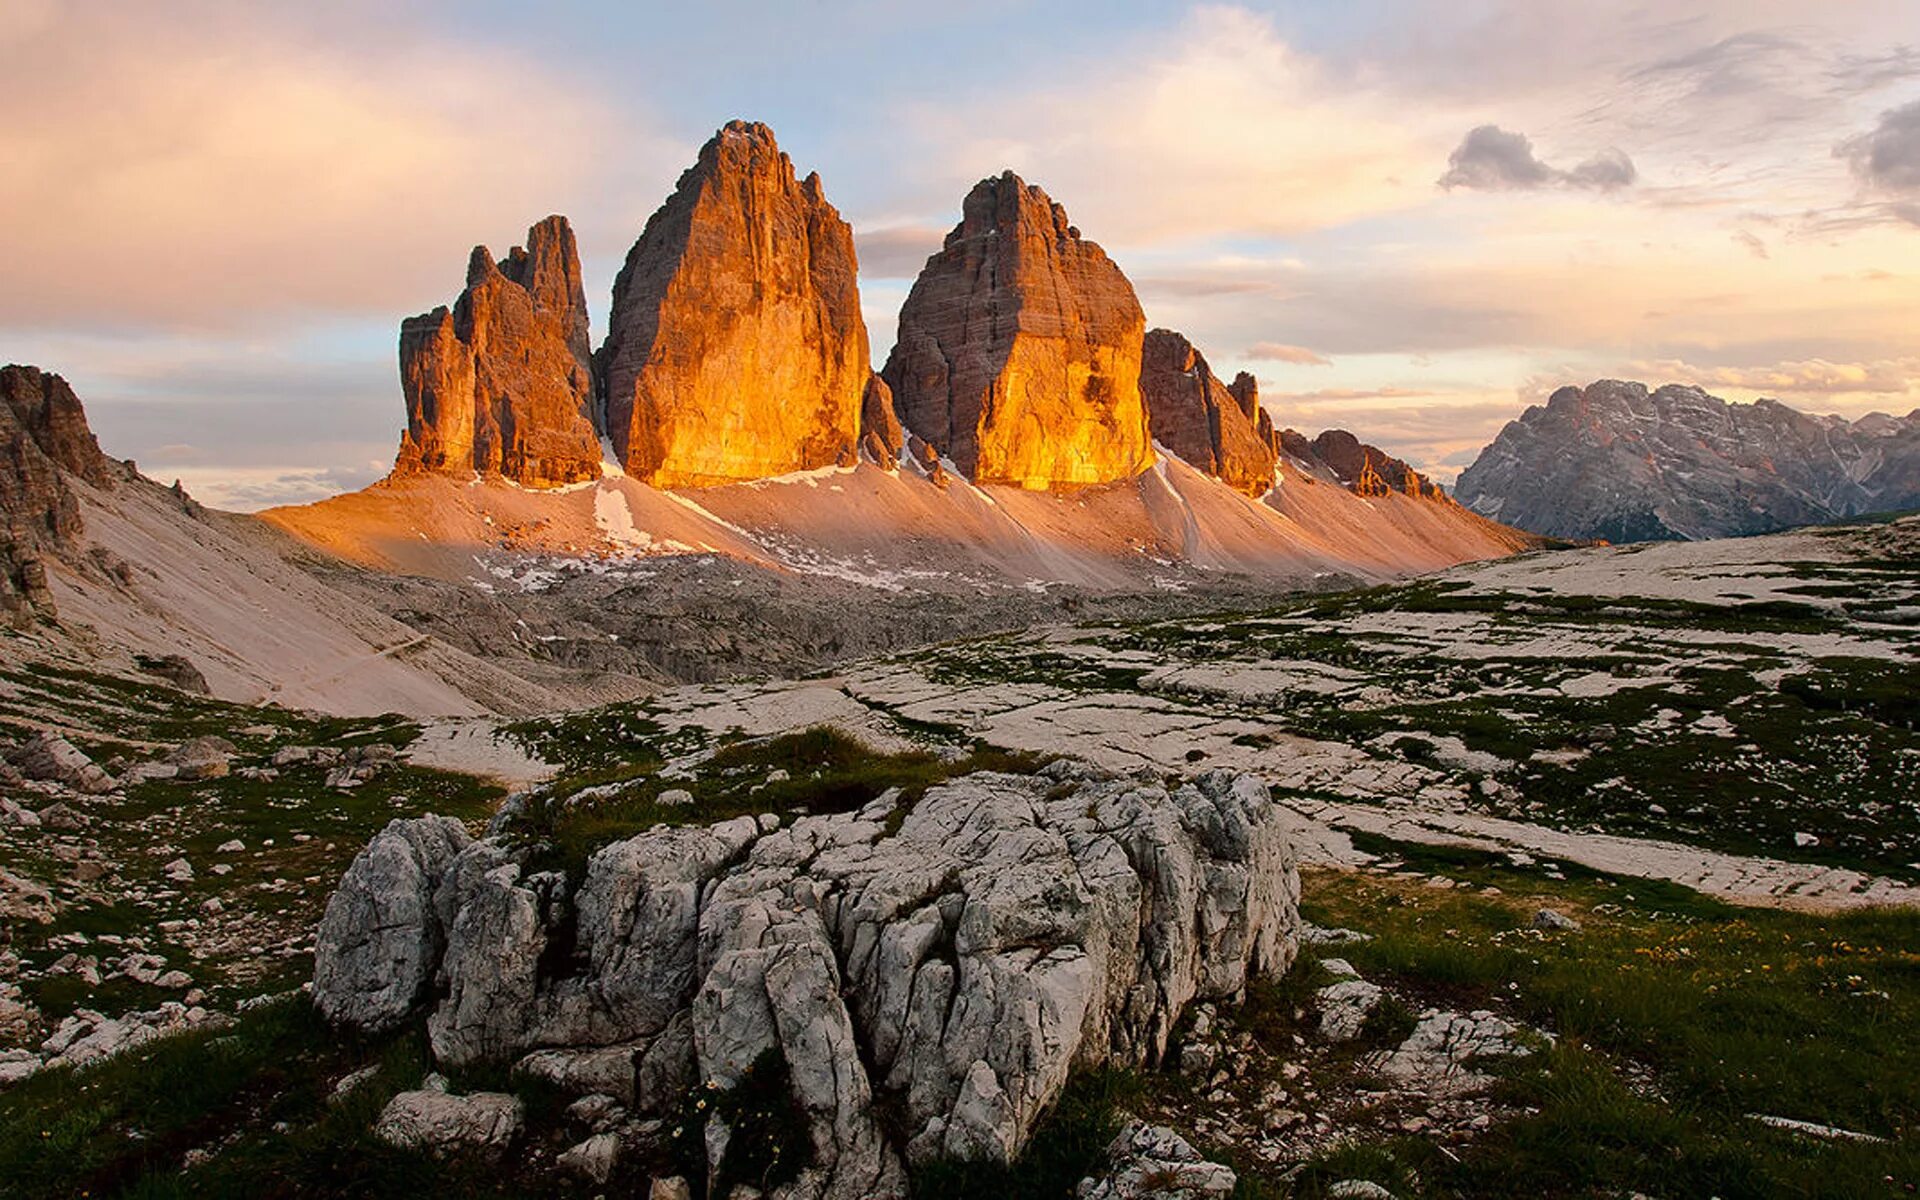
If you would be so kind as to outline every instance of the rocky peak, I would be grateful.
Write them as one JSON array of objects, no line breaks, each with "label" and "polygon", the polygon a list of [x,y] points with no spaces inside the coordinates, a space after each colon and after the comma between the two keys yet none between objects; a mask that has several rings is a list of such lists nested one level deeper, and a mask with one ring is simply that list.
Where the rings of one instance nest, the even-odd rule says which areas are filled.
[{"label": "rocky peak", "polygon": [[979,182],[964,200],[962,218],[920,274],[900,314],[899,337],[884,371],[905,426],[977,481],[1034,488],[1101,483],[1137,475],[1154,461],[1139,380],[1144,316],[1128,280],[1098,246],[1082,239],[1062,208],[1043,191],[1008,172]]},{"label": "rocky peak", "polygon": [[[5,407],[0,419],[8,422],[6,433],[10,441],[24,438],[51,467],[62,469],[98,487],[111,488],[119,470],[101,450],[89,426],[82,404],[64,377],[29,366],[15,364],[0,368],[0,400]],[[10,455],[13,463],[19,464],[24,443]]]},{"label": "rocky peak", "polygon": [[101,452],[79,400],[63,377],[21,364],[0,367],[0,520],[0,615],[17,628],[56,616],[47,574],[49,557],[78,549],[84,529],[79,496],[69,482],[76,479],[98,488],[111,489],[125,469]]},{"label": "rocky peak", "polygon": [[765,125],[734,120],[711,139],[636,241],[615,283],[609,335],[599,355],[609,436],[628,473],[659,487],[704,486],[761,478],[851,461],[861,432],[861,413],[871,374],[868,339],[859,304],[852,230],[827,201],[817,174],[801,180]]},{"label": "rocky peak", "polygon": [[1507,425],[1459,479],[1459,499],[1470,508],[1495,519],[1550,536],[1627,541],[1730,536],[1765,532],[1864,513],[1920,506],[1920,422],[1872,415],[1858,421],[1809,415],[1772,399],[1733,405],[1693,385],[1670,384],[1653,390],[1638,382],[1601,379],[1585,387],[1563,387]]},{"label": "rocky peak", "polygon": [[1446,499],[1445,491],[1412,469],[1410,465],[1375,446],[1363,442],[1346,430],[1328,430],[1320,434],[1311,444],[1314,457],[1332,471],[1337,479],[1359,495],[1378,496],[1396,492],[1419,498]]},{"label": "rocky peak", "polygon": [[1273,486],[1276,453],[1269,436],[1263,436],[1257,421],[1257,384],[1244,372],[1234,382],[1243,392],[1237,393],[1214,376],[1202,354],[1182,335],[1163,328],[1147,332],[1143,344],[1140,383],[1154,441],[1170,452],[1241,491],[1257,496]]},{"label": "rocky peak", "polygon": [[408,417],[394,472],[497,475],[534,487],[556,486],[599,477],[601,456],[592,409],[592,370],[586,305],[574,235],[564,216],[550,216],[529,229],[526,247],[516,247],[497,264],[488,248],[477,245],[470,254],[466,287],[452,309],[441,307],[402,322],[399,356]]}]

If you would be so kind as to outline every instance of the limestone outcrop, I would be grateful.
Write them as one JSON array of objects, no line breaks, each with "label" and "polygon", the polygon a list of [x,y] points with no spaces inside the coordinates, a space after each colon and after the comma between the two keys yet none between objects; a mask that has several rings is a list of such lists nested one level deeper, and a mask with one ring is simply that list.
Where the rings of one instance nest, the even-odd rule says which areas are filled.
[{"label": "limestone outcrop", "polygon": [[817,173],[801,180],[766,125],[734,121],[715,134],[640,235],[616,280],[608,337],[599,354],[607,431],[626,472],[659,487],[710,486],[850,462],[861,433],[861,414],[871,372],[868,338],[859,304],[852,230],[827,200]]},{"label": "limestone outcrop", "polygon": [[1038,489],[1109,482],[1139,474],[1154,462],[1139,380],[1144,317],[1128,279],[1097,245],[1086,240],[1045,192],[1009,172],[978,183],[964,200],[962,218],[918,277],[900,314],[898,339],[884,370],[904,425],[976,481]]},{"label": "limestone outcrop", "polygon": [[[1106,776],[1064,759],[1035,776],[978,773],[935,786],[908,808],[891,792],[854,814],[734,819],[703,828],[661,826],[596,851],[575,891],[562,873],[532,870],[528,851],[500,835],[469,843],[426,880],[416,845],[441,838],[437,826],[397,821],[351,868],[330,904],[316,949],[315,1001],[335,1020],[367,1029],[389,1021],[401,996],[427,1005],[416,947],[445,946],[428,969],[441,981],[427,1021],[433,1055],[447,1067],[506,1062],[575,1091],[614,1097],[636,1114],[677,1113],[695,1087],[728,1092],[773,1057],[811,1137],[811,1163],[779,1196],[840,1197],[903,1195],[905,1163],[939,1155],[1011,1160],[1075,1068],[1158,1061],[1188,1003],[1239,996],[1255,974],[1285,970],[1296,951],[1298,883],[1292,850],[1264,783],[1218,771],[1170,790],[1157,781]],[[368,951],[369,896],[397,895],[379,914],[383,952]],[[707,1127],[709,1157],[724,1157],[729,1130]]]},{"label": "limestone outcrop", "polygon": [[496,263],[485,246],[476,246],[471,254],[466,287],[453,308],[440,307],[402,322],[399,358],[408,419],[394,472],[497,475],[532,488],[557,486],[599,477],[602,457],[593,415],[592,367],[586,305],[574,235],[564,216],[550,216],[528,230],[527,243]]},{"label": "limestone outcrop", "polygon": [[1256,381],[1243,371],[1229,387],[1213,375],[1204,357],[1184,336],[1164,328],[1148,331],[1143,344],[1140,383],[1154,441],[1195,467],[1250,495],[1260,495],[1273,486],[1277,453],[1272,441],[1270,419],[1262,432]]}]

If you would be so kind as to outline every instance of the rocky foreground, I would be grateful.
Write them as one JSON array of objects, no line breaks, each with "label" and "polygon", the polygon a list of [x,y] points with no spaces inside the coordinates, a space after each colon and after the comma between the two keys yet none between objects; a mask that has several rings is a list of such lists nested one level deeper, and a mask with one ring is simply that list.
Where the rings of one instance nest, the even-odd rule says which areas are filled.
[{"label": "rocky foreground", "polygon": [[[1189,1004],[1242,997],[1251,977],[1284,971],[1297,950],[1299,876],[1264,784],[1218,772],[1172,790],[1150,779],[1114,778],[1062,759],[1034,776],[975,773],[932,788],[914,805],[891,792],[856,812],[783,821],[773,813],[701,827],[660,826],[597,850],[577,883],[512,837],[510,813],[491,837],[472,841],[458,823],[434,818],[395,822],[357,858],[330,903],[317,940],[313,999],[330,1020],[371,1033],[395,1027],[425,1006],[433,1060],[448,1071],[497,1064],[623,1108],[633,1119],[614,1130],[619,1152],[672,1157],[673,1121],[702,1096],[783,1079],[787,1104],[805,1126],[808,1155],[775,1195],[846,1198],[904,1193],[909,1165],[945,1159],[1013,1161],[1074,1070],[1159,1062]],[[727,1179],[752,1152],[717,1109],[691,1129],[710,1177]],[[405,1094],[394,1117],[418,1107],[499,1103],[471,1096],[433,1101]],[[495,1132],[497,1121],[452,1121]]]}]

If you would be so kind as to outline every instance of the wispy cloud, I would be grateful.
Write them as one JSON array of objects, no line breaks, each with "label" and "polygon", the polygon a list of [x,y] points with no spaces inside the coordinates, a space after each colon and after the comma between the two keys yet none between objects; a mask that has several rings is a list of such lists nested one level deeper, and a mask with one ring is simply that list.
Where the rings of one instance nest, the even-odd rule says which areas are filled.
[{"label": "wispy cloud", "polygon": [[1332,360],[1306,347],[1276,342],[1263,341],[1255,343],[1246,350],[1245,358],[1262,361],[1276,361],[1296,365],[1331,366]]},{"label": "wispy cloud", "polygon": [[0,261],[0,322],[17,326],[253,327],[298,313],[414,310],[452,290],[465,249],[477,241],[506,238],[568,201],[597,193],[615,143],[624,163],[644,160],[663,145],[631,112],[621,119],[561,67],[445,40],[424,44],[395,27],[387,37],[329,38],[265,7],[191,1],[181,5],[80,5],[0,25],[7,75],[0,97],[0,221],[9,231],[8,253]]}]

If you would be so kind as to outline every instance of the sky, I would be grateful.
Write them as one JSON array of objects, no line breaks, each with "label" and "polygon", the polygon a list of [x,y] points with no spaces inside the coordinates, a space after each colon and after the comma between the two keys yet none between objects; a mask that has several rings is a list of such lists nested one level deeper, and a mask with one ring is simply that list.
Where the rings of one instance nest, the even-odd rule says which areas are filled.
[{"label": "sky", "polygon": [[579,237],[597,341],[623,254],[711,132],[733,117],[765,121],[855,228],[876,367],[892,344],[896,309],[974,180],[1011,168],[1044,187],[1129,275],[1153,324],[1188,334],[1222,377],[1251,369],[1277,422],[1309,432],[1344,426],[1448,481],[1517,413],[1558,387],[1607,377],[1698,384],[1732,401],[1771,396],[1812,412],[1858,415],[1920,408],[1920,3],[1908,0],[1367,0],[1185,5],[1128,0],[617,3],[170,1],[0,0],[0,360],[35,363],[73,382],[107,451],[216,505],[245,509],[316,499],[383,476],[405,421],[395,351],[399,320],[456,298],[472,244],[503,254],[550,211],[569,215]]}]

